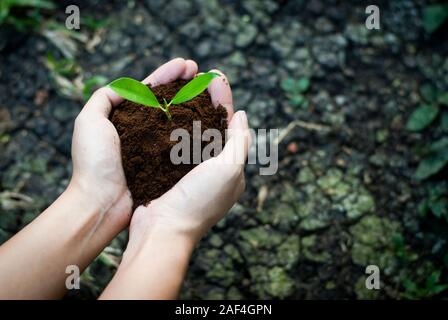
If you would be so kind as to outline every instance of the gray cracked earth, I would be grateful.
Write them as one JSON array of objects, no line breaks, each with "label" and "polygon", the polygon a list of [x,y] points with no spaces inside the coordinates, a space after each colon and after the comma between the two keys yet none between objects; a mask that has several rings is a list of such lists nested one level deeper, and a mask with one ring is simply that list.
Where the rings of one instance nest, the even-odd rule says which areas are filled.
[{"label": "gray cracked earth", "polygon": [[[442,270],[442,279],[446,279],[447,268],[427,253],[432,244],[425,235],[416,207],[422,196],[422,186],[412,178],[418,158],[413,150],[416,143],[429,137],[407,133],[403,126],[409,114],[421,101],[419,86],[428,80],[442,90],[448,90],[448,67],[446,37],[436,41],[428,40],[422,29],[418,12],[427,1],[380,1],[382,28],[379,32],[364,28],[365,5],[358,1],[260,1],[173,1],[100,1],[81,7],[81,14],[106,24],[81,28],[79,39],[71,40],[74,44],[72,69],[62,71],[49,63],[48,54],[63,57],[53,40],[39,32],[6,41],[0,60],[0,201],[0,243],[5,241],[29,222],[65,188],[71,173],[70,150],[73,121],[82,106],[82,83],[97,74],[111,80],[123,75],[141,79],[157,66],[171,58],[179,56],[195,59],[203,71],[219,67],[228,77],[234,92],[235,109],[246,109],[252,128],[284,128],[293,123],[279,147],[279,170],[275,176],[260,176],[256,165],[247,166],[247,191],[228,214],[201,242],[194,254],[181,294],[181,298],[208,299],[272,298],[317,299],[353,298],[366,299],[406,298],[406,279],[419,283],[435,270]],[[111,243],[82,276],[81,291],[68,293],[70,298],[94,298],[114,274],[128,235],[124,232]],[[281,87],[284,79],[308,79],[310,88],[294,101]],[[382,290],[365,290],[365,265],[377,264],[382,272]],[[63,10],[56,11],[46,20],[64,21]],[[404,241],[400,248],[393,244],[397,237]]]}]

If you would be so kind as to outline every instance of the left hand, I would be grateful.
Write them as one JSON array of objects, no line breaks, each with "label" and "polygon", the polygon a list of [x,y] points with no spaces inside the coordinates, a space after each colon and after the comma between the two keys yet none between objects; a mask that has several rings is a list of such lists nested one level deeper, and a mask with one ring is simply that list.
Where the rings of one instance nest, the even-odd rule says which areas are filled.
[{"label": "left hand", "polygon": [[[113,107],[121,102],[122,98],[117,95],[109,88],[103,87],[95,92],[86,104],[76,119],[72,144],[73,174],[70,184],[69,189],[75,188],[79,192],[85,195],[84,201],[92,201],[100,209],[102,216],[107,215],[107,219],[121,229],[125,228],[129,223],[132,207],[132,199],[126,181],[121,158],[120,141],[117,131],[109,119],[109,115]],[[189,79],[197,72],[197,65],[194,61],[176,58],[161,66],[141,82],[152,85],[165,84],[180,78]]]}]

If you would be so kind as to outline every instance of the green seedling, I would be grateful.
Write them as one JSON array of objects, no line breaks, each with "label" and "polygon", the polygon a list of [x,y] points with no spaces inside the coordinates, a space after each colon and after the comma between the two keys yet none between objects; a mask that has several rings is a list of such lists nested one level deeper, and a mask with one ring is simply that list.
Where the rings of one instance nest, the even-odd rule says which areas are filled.
[{"label": "green seedling", "polygon": [[309,104],[304,94],[306,93],[309,88],[310,84],[310,80],[307,78],[302,78],[298,80],[291,78],[286,78],[281,83],[281,87],[286,94],[289,99],[290,103],[295,107],[305,107]]},{"label": "green seedling", "polygon": [[197,96],[205,90],[213,79],[220,76],[218,73],[208,72],[209,73],[201,74],[193,79],[180,89],[169,103],[163,98],[163,104],[160,104],[153,92],[144,84],[134,79],[125,77],[114,80],[108,86],[120,96],[130,101],[149,107],[159,108],[164,112],[169,120],[171,120],[171,114],[169,110],[171,106],[180,104],[190,100]]}]

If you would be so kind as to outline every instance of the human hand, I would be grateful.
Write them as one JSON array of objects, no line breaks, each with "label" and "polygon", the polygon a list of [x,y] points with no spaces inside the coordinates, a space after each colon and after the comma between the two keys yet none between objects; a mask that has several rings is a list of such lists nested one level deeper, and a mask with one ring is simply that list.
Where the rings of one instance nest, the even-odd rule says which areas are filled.
[{"label": "human hand", "polygon": [[[76,119],[72,144],[73,173],[69,189],[75,189],[85,196],[83,201],[93,201],[100,210],[102,218],[107,214],[107,218],[119,231],[128,225],[132,208],[132,199],[128,189],[122,165],[119,136],[115,128],[108,118],[113,107],[121,102],[122,98],[117,95],[109,88],[103,87],[95,92],[86,104]],[[194,61],[178,58],[170,61],[161,66],[145,79],[143,83],[152,85],[165,84],[180,78],[187,79],[192,78],[197,71],[197,65]]]},{"label": "human hand", "polygon": [[[243,169],[250,141],[247,119],[244,111],[233,114],[232,95],[227,79],[221,73],[221,77],[214,79],[208,89],[215,106],[221,105],[227,108],[229,121],[229,138],[223,150],[218,156],[205,161],[197,166],[180,180],[173,188],[147,206],[139,206],[134,212],[130,227],[128,244],[119,267],[112,280],[102,294],[100,299],[173,299],[177,297],[187,268],[189,259],[194,246],[204,234],[208,230],[219,221],[238,199],[244,189],[245,185]],[[197,71],[197,65],[190,76],[192,78]]]},{"label": "human hand", "polygon": [[[193,245],[214,225],[219,221],[238,199],[245,187],[244,172],[244,161],[247,156],[250,139],[246,113],[241,111],[233,114],[232,93],[226,77],[221,73],[221,77],[214,79],[208,89],[215,106],[222,105],[227,109],[229,118],[229,138],[221,154],[204,162],[197,166],[185,176],[170,190],[159,198],[154,200],[147,206],[141,206],[136,209],[131,222],[129,243],[124,258],[131,256],[138,252],[148,239],[157,234],[165,233],[170,234],[171,239],[179,235],[185,240]],[[217,69],[211,71],[220,73]]]}]

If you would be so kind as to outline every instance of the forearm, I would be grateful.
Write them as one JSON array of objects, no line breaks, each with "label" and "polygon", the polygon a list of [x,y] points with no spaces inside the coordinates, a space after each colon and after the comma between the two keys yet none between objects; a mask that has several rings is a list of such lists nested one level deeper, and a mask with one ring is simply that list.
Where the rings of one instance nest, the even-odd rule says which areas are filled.
[{"label": "forearm", "polygon": [[174,232],[167,228],[161,228],[155,226],[144,232],[142,236],[137,239],[131,239],[127,249],[123,256],[123,260],[114,277],[99,299],[176,299],[180,290],[188,265],[189,260],[194,246],[194,242],[184,235]]},{"label": "forearm", "polygon": [[62,297],[65,292],[66,268],[70,265],[77,265],[81,273],[120,230],[114,230],[108,226],[103,210],[92,202],[76,187],[70,186],[67,190],[47,209],[32,222],[0,248],[0,298],[13,299],[52,299]]}]

